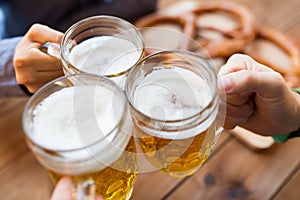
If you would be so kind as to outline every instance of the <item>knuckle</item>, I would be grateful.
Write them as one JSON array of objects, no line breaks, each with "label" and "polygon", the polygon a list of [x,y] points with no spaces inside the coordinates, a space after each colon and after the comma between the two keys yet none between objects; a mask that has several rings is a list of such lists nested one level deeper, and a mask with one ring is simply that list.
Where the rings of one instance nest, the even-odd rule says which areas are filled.
[{"label": "knuckle", "polygon": [[286,82],[283,76],[278,72],[274,71],[273,74],[273,78],[272,78],[275,84],[277,84],[277,87],[280,87],[281,89],[285,87],[286,86]]},{"label": "knuckle", "polygon": [[235,53],[237,54],[235,54],[230,57],[230,60],[235,61],[243,61],[241,60],[252,61],[253,59],[251,57],[245,54]]},{"label": "knuckle", "polygon": [[19,57],[15,57],[14,60],[14,66],[16,70],[20,68],[21,68],[26,65],[27,61],[28,60],[24,57],[23,57],[17,56]]},{"label": "knuckle", "polygon": [[244,75],[244,80],[246,83],[250,83],[250,84],[254,82],[255,80],[256,82],[256,78],[255,73],[254,71],[245,71],[243,77]]},{"label": "knuckle", "polygon": [[31,83],[30,76],[29,76],[25,74],[16,72],[16,79],[19,84],[27,85]]},{"label": "knuckle", "polygon": [[28,31],[26,35],[30,38],[33,38],[40,34],[41,30],[45,29],[47,26],[45,25],[40,24],[36,23],[32,25]]},{"label": "knuckle", "polygon": [[273,72],[274,76],[273,74],[275,80],[280,82],[284,82],[284,78],[283,77],[279,72],[275,71]]}]

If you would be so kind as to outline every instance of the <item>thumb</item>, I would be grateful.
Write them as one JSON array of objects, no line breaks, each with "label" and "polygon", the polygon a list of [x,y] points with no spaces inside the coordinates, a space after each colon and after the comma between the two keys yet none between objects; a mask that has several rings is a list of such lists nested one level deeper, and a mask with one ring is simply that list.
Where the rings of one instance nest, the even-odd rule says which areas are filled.
[{"label": "thumb", "polygon": [[56,186],[52,195],[51,200],[72,200],[73,183],[72,182],[71,178],[67,177],[65,177],[61,179]]}]

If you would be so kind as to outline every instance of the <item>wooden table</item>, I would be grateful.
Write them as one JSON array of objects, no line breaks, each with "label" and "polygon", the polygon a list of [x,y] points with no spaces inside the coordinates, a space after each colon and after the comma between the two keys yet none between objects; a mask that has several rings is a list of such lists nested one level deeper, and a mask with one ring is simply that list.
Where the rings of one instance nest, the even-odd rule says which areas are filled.
[{"label": "wooden table", "polygon": [[[275,144],[271,148],[258,152],[253,151],[224,131],[220,138],[213,154],[198,172],[192,176],[181,179],[172,178],[158,171],[140,174],[133,193],[132,200],[180,199],[227,200],[247,199],[264,200],[270,199],[281,200],[295,200],[300,199],[300,139],[294,139],[282,144]],[[7,200],[13,199],[38,200],[49,199],[54,186],[44,169],[40,166],[27,147],[24,141],[21,123],[21,116],[23,107],[28,98],[5,98],[0,100],[0,186],[0,199]],[[285,1],[279,0],[234,0],[249,8],[255,13],[256,19],[259,23],[264,24],[286,33],[300,46],[300,0],[294,0]],[[161,0],[158,6],[163,7],[175,2],[174,0]]]}]

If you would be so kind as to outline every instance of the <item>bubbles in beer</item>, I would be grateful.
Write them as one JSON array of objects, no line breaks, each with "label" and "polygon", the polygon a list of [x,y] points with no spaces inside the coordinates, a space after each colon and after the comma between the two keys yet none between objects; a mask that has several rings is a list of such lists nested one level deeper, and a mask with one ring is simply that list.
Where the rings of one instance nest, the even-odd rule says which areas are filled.
[{"label": "bubbles in beer", "polygon": [[[151,120],[144,120],[145,118],[138,119],[139,115],[133,120],[135,131],[138,135],[140,146],[146,157],[153,166],[174,177],[185,177],[196,172],[209,156],[215,140],[215,116],[216,111],[210,112],[212,106],[213,96],[208,83],[203,74],[198,74],[186,68],[173,66],[168,67],[162,65],[156,67],[152,72],[143,76],[135,90],[133,98],[134,102],[136,108],[145,115],[151,118]],[[151,68],[153,69],[153,63],[149,63]],[[148,66],[143,66],[145,70]]]},{"label": "bubbles in beer", "polygon": [[[43,100],[34,110],[33,129],[31,134],[31,138],[35,143],[44,148],[50,150],[59,151],[61,155],[67,159],[76,160],[87,160],[80,163],[81,167],[79,167],[75,164],[62,169],[68,173],[73,174],[82,173],[82,171],[95,171],[105,167],[112,163],[120,157],[128,143],[131,136],[126,133],[122,134],[117,142],[112,142],[120,130],[118,124],[123,116],[121,108],[114,113],[113,105],[123,105],[122,99],[114,94],[114,92],[104,87],[98,86],[74,86],[62,89],[52,94]],[[51,163],[49,162],[47,167],[51,170],[56,171],[61,167],[56,166],[55,162]],[[96,141],[98,145],[93,145]]]},{"label": "bubbles in beer", "polygon": [[86,40],[80,43],[74,47],[70,53],[69,58],[71,64],[77,68],[86,72],[104,75],[108,75],[117,74],[127,70],[133,66],[139,59],[141,55],[141,51],[131,42],[125,39],[120,38],[112,36],[98,36]]},{"label": "bubbles in beer", "polygon": [[134,102],[138,109],[148,116],[161,120],[180,120],[197,114],[202,108],[208,104],[212,98],[207,83],[200,76],[189,70],[177,67],[173,67],[171,68],[158,68],[150,73],[144,78],[136,89],[134,98]]}]

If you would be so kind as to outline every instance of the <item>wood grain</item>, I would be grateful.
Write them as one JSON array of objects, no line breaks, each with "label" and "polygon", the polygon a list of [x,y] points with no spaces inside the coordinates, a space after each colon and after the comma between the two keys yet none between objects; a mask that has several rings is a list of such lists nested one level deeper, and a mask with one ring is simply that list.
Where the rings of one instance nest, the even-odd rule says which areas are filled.
[{"label": "wood grain", "polygon": [[[153,200],[166,199],[175,200],[179,199],[228,200],[250,199],[257,200],[266,200],[270,199],[279,200],[298,200],[300,196],[300,158],[298,154],[300,150],[300,138],[293,139],[284,144],[277,144],[266,150],[259,152],[253,151],[231,136],[224,132],[220,138],[213,154],[197,173],[192,176],[181,179],[172,178],[158,171],[139,174],[131,200]],[[24,141],[21,120],[22,110],[27,98],[20,98],[7,99],[0,99],[0,194],[0,199],[7,200],[21,199],[28,200],[43,200],[49,199],[54,186],[46,172],[36,160],[28,149]],[[257,23],[272,27],[285,33],[300,47],[300,0],[294,0],[284,1],[280,0],[231,0],[246,6],[254,13]],[[179,1],[177,0],[158,0],[160,10]],[[207,0],[195,0],[202,3]]]},{"label": "wood grain", "polygon": [[0,192],[0,199],[7,200],[19,199],[30,200],[44,200],[49,199],[53,189],[53,184],[45,170],[43,169],[33,156],[31,152],[28,151],[23,154],[13,163],[8,167],[4,169],[0,170],[0,183],[1,187]]},{"label": "wood grain", "polygon": [[0,114],[0,142],[0,169],[1,169],[16,157],[21,154],[27,151],[27,147],[24,141],[22,126],[21,122],[21,118],[24,102],[25,104],[26,99],[20,98],[22,99],[14,99],[8,98],[10,99],[1,99],[0,102],[1,107]]},{"label": "wood grain", "polygon": [[[290,176],[293,171],[297,167],[300,162],[300,159],[297,151],[299,150],[300,140],[293,140],[281,145],[277,145],[270,149],[261,153],[256,153],[245,148],[245,146],[234,140],[233,140],[218,154],[205,164],[201,170],[187,182],[175,191],[168,199],[183,199],[181,198],[193,199],[270,199],[273,195],[285,182]],[[198,192],[190,192],[194,190]],[[272,159],[276,157],[278,159]]]}]

